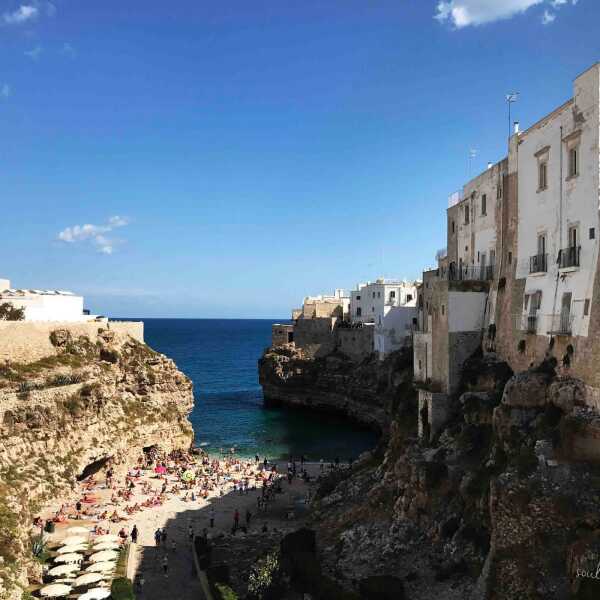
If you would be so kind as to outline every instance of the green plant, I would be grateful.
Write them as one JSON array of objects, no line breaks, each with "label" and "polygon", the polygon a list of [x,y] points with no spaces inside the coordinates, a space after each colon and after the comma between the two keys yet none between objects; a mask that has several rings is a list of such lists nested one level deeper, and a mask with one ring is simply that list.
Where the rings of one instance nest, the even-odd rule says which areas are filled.
[{"label": "green plant", "polygon": [[120,577],[113,580],[111,586],[111,598],[114,600],[135,600],[132,582],[128,579],[124,577]]},{"label": "green plant", "polygon": [[34,557],[37,561],[41,563],[45,563],[48,559],[50,555],[48,550],[47,543],[44,541],[43,536],[39,535],[32,539],[32,553]]},{"label": "green plant", "polygon": [[229,586],[219,583],[215,583],[215,590],[219,596],[220,600],[238,600],[238,596]]},{"label": "green plant", "polygon": [[269,600],[272,598],[280,598],[283,586],[282,581],[282,572],[278,553],[271,553],[257,563],[248,578],[248,597],[254,600]]}]

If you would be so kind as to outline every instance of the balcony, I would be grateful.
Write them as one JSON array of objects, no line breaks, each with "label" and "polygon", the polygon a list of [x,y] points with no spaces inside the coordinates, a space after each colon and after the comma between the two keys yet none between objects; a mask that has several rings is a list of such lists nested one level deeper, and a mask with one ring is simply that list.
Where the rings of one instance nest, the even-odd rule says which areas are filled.
[{"label": "balcony", "polygon": [[559,252],[558,259],[559,269],[576,268],[580,266],[580,254],[581,246],[572,246],[567,248],[561,249]]},{"label": "balcony", "polygon": [[489,281],[493,280],[495,267],[493,265],[483,266],[472,265],[468,266],[465,266],[448,269],[447,276],[450,281]]},{"label": "balcony", "polygon": [[530,257],[530,274],[543,273],[547,273],[547,254],[539,254]]},{"label": "balcony", "polygon": [[516,327],[517,331],[521,331],[530,334],[537,334],[538,323],[538,319],[537,315],[517,315],[516,320]]},{"label": "balcony", "polygon": [[567,311],[563,311],[562,313],[547,315],[548,328],[547,335],[564,336],[568,336],[572,335],[573,315]]}]

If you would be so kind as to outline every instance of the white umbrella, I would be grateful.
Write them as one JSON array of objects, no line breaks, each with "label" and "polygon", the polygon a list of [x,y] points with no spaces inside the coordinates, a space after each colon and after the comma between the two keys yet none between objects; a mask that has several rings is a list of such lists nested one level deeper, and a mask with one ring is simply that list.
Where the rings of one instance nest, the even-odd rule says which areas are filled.
[{"label": "white umbrella", "polygon": [[57,554],[64,554],[78,552],[83,552],[87,550],[87,546],[82,544],[77,545],[65,546],[64,546],[56,550]]},{"label": "white umbrella", "polygon": [[94,543],[101,542],[119,542],[120,540],[119,536],[114,534],[104,534],[95,538]]},{"label": "white umbrella", "polygon": [[100,562],[94,563],[85,569],[86,572],[104,572],[113,571],[117,565],[113,562],[104,561],[106,562]]},{"label": "white umbrella", "polygon": [[49,575],[54,576],[59,576],[74,572],[79,570],[79,566],[76,564],[65,564],[54,567],[48,571]]},{"label": "white umbrella", "polygon": [[71,586],[63,584],[51,584],[44,587],[40,590],[40,595],[44,597],[50,597],[54,598],[68,595],[72,589]]},{"label": "white umbrella", "polygon": [[89,535],[91,531],[87,528],[82,526],[75,526],[67,529],[68,534],[77,535],[83,534],[84,535]]},{"label": "white umbrella", "polygon": [[79,596],[79,600],[102,600],[110,597],[110,590],[106,588],[94,588]]},{"label": "white umbrella", "polygon": [[76,545],[85,544],[87,540],[86,539],[85,537],[79,536],[69,536],[62,541],[62,544],[66,546],[67,545]]},{"label": "white umbrella", "polygon": [[83,561],[83,557],[81,554],[73,553],[69,553],[67,554],[63,554],[58,556],[54,558],[54,563],[75,563]]},{"label": "white umbrella", "polygon": [[117,560],[119,553],[115,551],[105,550],[91,555],[90,560],[91,563]]},{"label": "white umbrella", "polygon": [[115,542],[102,542],[98,543],[93,546],[93,550],[94,552],[98,551],[107,550],[116,550],[120,548],[120,544],[119,544]]},{"label": "white umbrella", "polygon": [[78,587],[95,583],[103,579],[103,575],[96,573],[86,573],[81,575],[74,580],[74,586]]}]

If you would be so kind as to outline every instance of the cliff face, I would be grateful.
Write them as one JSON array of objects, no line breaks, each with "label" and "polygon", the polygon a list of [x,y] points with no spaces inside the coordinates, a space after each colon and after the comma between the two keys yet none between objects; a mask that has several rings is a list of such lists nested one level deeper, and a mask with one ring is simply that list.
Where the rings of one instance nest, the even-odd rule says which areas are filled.
[{"label": "cliff face", "polygon": [[411,382],[412,376],[412,357],[410,353],[395,352],[382,361],[373,356],[357,364],[339,352],[320,358],[311,358],[292,345],[288,346],[268,349],[259,361],[259,380],[262,387],[265,403],[270,406],[287,406],[336,413],[365,424],[381,431],[387,431],[389,424],[388,415],[396,410],[402,401],[402,407],[407,407],[409,399],[415,400]]},{"label": "cliff face", "polygon": [[36,575],[36,563],[32,559],[29,531],[32,517],[43,503],[57,499],[70,490],[77,479],[109,457],[118,462],[137,457],[143,448],[156,445],[166,449],[190,447],[193,437],[192,428],[187,418],[193,404],[192,383],[176,367],[172,361],[129,337],[108,330],[100,333],[94,343],[84,336],[74,339],[66,329],[51,333],[55,354],[28,364],[7,363],[0,368],[0,572],[1,580],[0,597],[19,598],[18,585],[26,583],[27,575]]},{"label": "cliff face", "polygon": [[265,355],[261,367],[266,396],[310,407],[317,397],[319,407],[331,406],[357,416],[379,409],[378,423],[388,420],[387,433],[378,449],[361,459],[351,472],[334,474],[323,482],[312,509],[324,572],[352,591],[370,578],[384,575],[391,584],[390,598],[428,600],[432,598],[485,600],[551,600],[600,597],[599,580],[581,575],[596,572],[600,559],[600,468],[598,462],[600,421],[585,405],[586,387],[579,381],[556,373],[552,362],[514,376],[507,366],[492,356],[474,357],[466,364],[461,393],[454,398],[450,419],[431,443],[417,439],[417,418],[411,393],[398,393],[390,403],[393,387],[376,383],[406,378],[406,367],[396,374],[391,364],[383,379],[377,378],[384,364],[366,363],[330,370],[331,361],[307,362],[290,349]]}]

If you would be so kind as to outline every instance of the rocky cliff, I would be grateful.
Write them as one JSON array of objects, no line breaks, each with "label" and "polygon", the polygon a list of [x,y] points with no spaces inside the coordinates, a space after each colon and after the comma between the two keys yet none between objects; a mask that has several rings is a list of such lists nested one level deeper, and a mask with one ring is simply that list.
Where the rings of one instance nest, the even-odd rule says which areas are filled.
[{"label": "rocky cliff", "polygon": [[324,357],[316,358],[309,356],[292,344],[286,346],[268,349],[259,361],[259,380],[262,387],[265,403],[269,406],[286,406],[340,414],[384,432],[389,428],[389,414],[401,408],[414,410],[416,405],[414,391],[412,387],[412,353],[400,352],[391,353],[383,362],[373,355],[357,363],[341,353],[334,352]]},{"label": "rocky cliff", "polygon": [[[327,404],[326,382],[341,381],[333,385],[332,406],[341,407],[339,385],[344,389],[355,376],[363,381],[360,395],[351,396],[352,415],[363,414],[378,406],[389,426],[380,446],[360,460],[351,471],[333,474],[323,481],[312,511],[323,571],[358,597],[421,600],[436,598],[485,600],[550,600],[600,597],[600,511],[599,420],[597,414],[586,407],[586,386],[563,371],[558,373],[553,359],[517,376],[493,355],[475,356],[466,365],[461,392],[453,398],[453,408],[447,422],[432,442],[419,441],[413,395],[399,396],[394,403],[384,401],[391,388],[377,385],[380,364],[368,363],[329,372],[330,361],[306,365],[291,350],[282,351],[283,358],[264,357],[260,370],[275,368],[260,375],[267,395],[310,406],[308,399],[318,398],[319,407]],[[359,592],[376,581],[380,590],[370,597]],[[383,381],[395,381],[393,366]],[[405,367],[395,375],[405,379]],[[365,398],[363,410],[354,405]],[[364,385],[373,386],[367,394]],[[307,389],[298,391],[303,382]]]},{"label": "rocky cliff", "polygon": [[30,363],[4,363],[0,368],[0,598],[20,598],[19,587],[38,571],[32,556],[29,532],[32,517],[42,504],[61,497],[72,489],[75,482],[108,458],[118,463],[137,456],[145,448],[155,445],[168,449],[189,447],[194,436],[187,417],[193,405],[192,383],[176,367],[173,361],[128,336],[109,331],[100,331],[94,341],[83,335],[74,339],[68,330],[58,330],[51,333],[54,354]]}]

